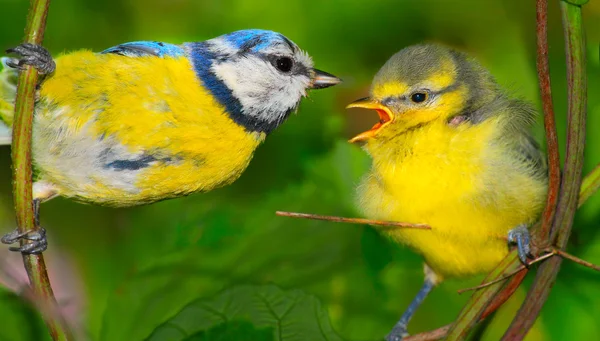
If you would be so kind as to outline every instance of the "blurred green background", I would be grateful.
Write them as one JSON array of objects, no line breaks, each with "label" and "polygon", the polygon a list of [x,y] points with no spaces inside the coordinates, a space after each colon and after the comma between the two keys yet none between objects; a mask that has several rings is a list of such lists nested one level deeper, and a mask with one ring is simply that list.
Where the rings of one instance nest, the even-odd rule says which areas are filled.
[{"label": "blurred green background", "polygon": [[[540,106],[535,67],[535,1],[359,1],[325,0],[250,1],[236,0],[202,1],[180,0],[60,0],[51,4],[44,45],[54,54],[81,48],[99,50],[131,40],[159,40],[174,43],[203,40],[239,29],[258,28],[280,31],[310,53],[318,68],[342,77],[346,83],[333,88],[311,93],[294,116],[267,139],[242,177],[233,185],[212,192],[131,209],[109,209],[56,199],[42,206],[42,223],[49,231],[48,267],[59,302],[81,339],[104,340],[141,340],[157,334],[156,326],[167,325],[189,303],[198,299],[213,299],[217,293],[234,286],[274,284],[286,292],[297,288],[317,299],[336,333],[346,340],[377,340],[387,333],[422,284],[422,260],[408,249],[393,246],[368,227],[276,217],[274,211],[283,210],[358,217],[353,201],[354,186],[369,167],[369,160],[359,147],[344,142],[376,121],[373,113],[343,110],[348,102],[366,95],[372,76],[393,53],[408,45],[424,41],[439,41],[466,51],[479,59],[506,88]],[[554,289],[528,340],[600,339],[600,274],[565,261]],[[42,340],[49,339],[41,321],[33,326],[25,320],[32,314],[11,292],[25,283],[20,256],[0,247],[0,281],[6,288],[0,289],[0,340]],[[600,67],[599,63],[600,1],[593,0],[583,8],[588,42],[588,130],[585,173],[600,161]],[[415,316],[408,330],[412,333],[433,329],[453,321],[470,294],[457,295],[456,290],[479,283],[481,277],[466,281],[447,281],[435,290]],[[557,1],[550,1],[550,56],[554,96],[561,144],[564,152],[566,96],[563,36]],[[600,194],[585,204],[578,216],[568,251],[596,264],[600,263]],[[21,41],[29,2],[22,0],[0,0],[0,49],[10,48]],[[0,232],[9,232],[14,226],[11,190],[9,146],[0,147]],[[498,340],[524,296],[532,276],[479,336],[485,340]],[[298,323],[318,313],[308,310]],[[542,126],[538,123],[535,135],[542,140]]]}]

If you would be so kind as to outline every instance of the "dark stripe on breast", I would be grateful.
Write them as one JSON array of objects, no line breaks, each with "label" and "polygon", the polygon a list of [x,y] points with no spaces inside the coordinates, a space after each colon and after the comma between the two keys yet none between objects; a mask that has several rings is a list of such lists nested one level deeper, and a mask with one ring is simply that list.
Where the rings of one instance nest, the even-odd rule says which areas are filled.
[{"label": "dark stripe on breast", "polygon": [[158,161],[155,157],[151,155],[144,155],[139,158],[131,160],[116,160],[109,163],[104,166],[106,168],[111,168],[117,171],[134,170],[138,170],[144,168],[149,167],[151,162]]}]

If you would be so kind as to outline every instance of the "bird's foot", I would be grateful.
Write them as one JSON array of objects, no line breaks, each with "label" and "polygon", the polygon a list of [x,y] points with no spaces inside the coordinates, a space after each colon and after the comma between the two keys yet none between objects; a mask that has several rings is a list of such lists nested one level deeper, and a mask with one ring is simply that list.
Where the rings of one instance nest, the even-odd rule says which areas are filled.
[{"label": "bird's foot", "polygon": [[10,67],[23,70],[25,65],[29,65],[35,67],[38,71],[39,74],[44,75],[54,72],[56,65],[50,53],[43,46],[29,43],[24,43],[5,51],[8,53],[13,53],[21,56],[18,58],[11,58],[5,63]]},{"label": "bird's foot", "polygon": [[37,254],[41,253],[47,249],[46,229],[39,227],[38,229],[32,230],[27,231],[22,233],[17,229],[3,236],[0,241],[5,244],[12,244],[18,242],[22,239],[26,239],[30,242],[18,247],[9,247],[9,250],[23,253],[24,254]]},{"label": "bird's foot", "polygon": [[533,258],[531,251],[530,239],[530,235],[526,225],[520,225],[515,228],[509,231],[508,236],[508,242],[517,245],[518,254],[519,258],[524,265],[527,266],[529,265],[528,258]]},{"label": "bird's foot", "polygon": [[409,335],[407,331],[407,326],[403,324],[397,323],[394,327],[390,333],[386,336],[385,340],[388,341],[402,341],[405,337],[409,336]]}]

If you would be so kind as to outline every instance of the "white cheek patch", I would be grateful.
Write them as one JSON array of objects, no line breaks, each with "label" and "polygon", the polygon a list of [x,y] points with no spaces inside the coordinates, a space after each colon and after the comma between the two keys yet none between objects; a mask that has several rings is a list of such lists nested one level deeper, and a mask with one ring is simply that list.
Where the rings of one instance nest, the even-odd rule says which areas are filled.
[{"label": "white cheek patch", "polygon": [[305,52],[301,50],[298,50],[294,55],[295,60],[299,63],[310,69],[314,68],[314,64],[310,56]]},{"label": "white cheek patch", "polygon": [[296,108],[300,100],[306,93],[306,89],[311,81],[307,76],[296,74],[284,74],[275,69],[269,62],[255,55],[247,55],[225,62],[213,64],[212,70],[232,92],[242,105],[244,114],[269,122],[281,122],[292,109]]}]

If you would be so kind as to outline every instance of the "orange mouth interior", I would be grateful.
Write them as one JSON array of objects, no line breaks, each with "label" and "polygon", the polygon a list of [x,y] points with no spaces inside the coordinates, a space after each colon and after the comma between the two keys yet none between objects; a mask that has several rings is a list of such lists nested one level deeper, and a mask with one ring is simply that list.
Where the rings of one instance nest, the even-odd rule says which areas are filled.
[{"label": "orange mouth interior", "polygon": [[392,120],[391,119],[390,115],[384,110],[382,109],[375,109],[375,110],[378,114],[379,118],[379,122],[374,125],[370,130],[373,131],[373,130],[377,130],[381,127],[386,123]]},{"label": "orange mouth interior", "polygon": [[363,132],[348,141],[352,143],[366,140],[374,136],[382,127],[394,119],[390,109],[378,103],[374,102],[356,102],[351,104],[346,108],[361,108],[375,110],[379,116],[379,120],[370,130]]}]

